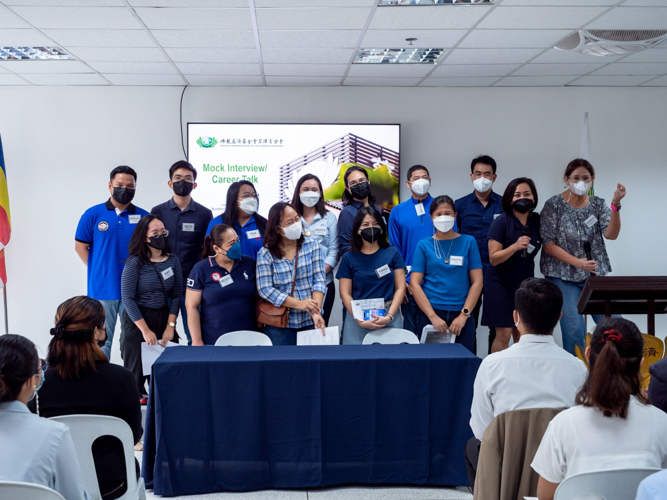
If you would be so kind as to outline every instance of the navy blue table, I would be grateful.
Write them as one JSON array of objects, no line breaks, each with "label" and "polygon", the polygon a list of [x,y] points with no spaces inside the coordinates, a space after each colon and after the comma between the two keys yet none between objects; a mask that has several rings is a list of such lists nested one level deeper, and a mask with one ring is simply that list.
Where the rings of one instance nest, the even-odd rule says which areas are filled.
[{"label": "navy blue table", "polygon": [[481,360],[458,344],[417,345],[226,347],[176,347],[167,349],[154,364],[145,429],[142,476],[157,495],[183,495],[229,490],[314,487],[348,483],[458,485],[468,485],[463,455],[465,443],[472,435],[469,423],[474,378]]}]

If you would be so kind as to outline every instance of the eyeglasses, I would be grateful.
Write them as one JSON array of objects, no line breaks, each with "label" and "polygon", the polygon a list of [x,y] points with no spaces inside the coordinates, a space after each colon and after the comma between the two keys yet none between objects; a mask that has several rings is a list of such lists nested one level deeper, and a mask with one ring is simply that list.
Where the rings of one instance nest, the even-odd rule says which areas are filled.
[{"label": "eyeglasses", "polygon": [[569,178],[571,179],[570,180],[576,183],[577,182],[582,181],[587,182],[591,182],[592,178],[591,176],[581,176],[583,177],[577,176],[573,176]]},{"label": "eyeglasses", "polygon": [[240,194],[239,193],[239,198],[245,199],[249,198],[253,198],[258,199],[259,197],[260,196],[256,193],[244,192],[246,193]]},{"label": "eyeglasses", "polygon": [[154,231],[150,233],[148,233],[148,237],[155,237],[162,236],[166,237],[169,235],[169,231],[167,230],[165,230],[161,232]]},{"label": "eyeglasses", "polygon": [[493,173],[491,172],[485,172],[483,173],[478,171],[473,173],[473,177],[478,178],[479,178],[483,177],[487,179],[491,179],[493,177]]},{"label": "eyeglasses", "polygon": [[172,181],[175,182],[177,182],[181,180],[186,180],[184,181],[192,183],[194,182],[194,178],[193,177],[189,175],[184,177],[178,174],[174,176]]},{"label": "eyeglasses", "polygon": [[355,187],[356,186],[363,186],[369,182],[368,180],[362,180],[358,181],[351,181],[348,183],[348,187],[351,188]]},{"label": "eyeglasses", "polygon": [[42,372],[40,373],[35,373],[34,376],[43,376],[46,371],[48,368],[48,362],[45,360],[40,360],[41,364],[40,365]]}]

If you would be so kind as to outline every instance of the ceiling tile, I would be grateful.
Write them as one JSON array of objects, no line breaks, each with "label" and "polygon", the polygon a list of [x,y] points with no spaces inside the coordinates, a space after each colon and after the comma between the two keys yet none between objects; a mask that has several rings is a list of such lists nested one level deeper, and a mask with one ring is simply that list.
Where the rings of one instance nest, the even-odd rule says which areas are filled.
[{"label": "ceiling tile", "polygon": [[531,64],[524,65],[511,76],[546,76],[569,75],[580,76],[599,69],[605,65],[603,64]]},{"label": "ceiling tile", "polygon": [[571,30],[487,30],[475,29],[457,46],[460,48],[547,48],[552,46],[571,33]]},{"label": "ceiling tile", "polygon": [[189,47],[204,47],[215,48],[219,47],[232,48],[255,48],[256,44],[253,32],[249,30],[244,31],[238,30],[153,30],[151,32],[155,37],[162,47],[186,48]]},{"label": "ceiling tile", "polygon": [[3,3],[8,6],[84,6],[125,6],[122,0],[3,0]]},{"label": "ceiling tile", "polygon": [[606,66],[595,73],[595,75],[652,75],[667,74],[667,63],[625,63],[619,62]]},{"label": "ceiling tile", "polygon": [[110,85],[107,81],[97,74],[34,74],[30,75],[25,75],[25,78],[35,85],[56,86],[75,86],[82,85],[86,86],[91,85]]},{"label": "ceiling tile", "polygon": [[251,76],[260,75],[260,69],[258,64],[241,64],[219,63],[176,63],[176,65],[183,74],[192,75],[213,75],[236,76]]},{"label": "ceiling tile", "polygon": [[209,8],[194,9],[178,8],[135,8],[136,12],[149,29],[200,29],[205,30],[209,29],[222,30],[228,29],[239,30],[252,30],[250,12],[248,8],[213,9]]},{"label": "ceiling tile", "polygon": [[305,64],[309,63],[332,64],[347,64],[355,53],[350,49],[262,49],[262,57],[264,63],[286,63]]},{"label": "ceiling tile", "polygon": [[24,28],[26,29],[31,27],[23,21],[20,17],[15,14],[10,10],[0,4],[0,29]]},{"label": "ceiling tile", "polygon": [[132,86],[147,85],[160,85],[183,86],[187,83],[178,75],[146,75],[124,74],[104,74],[103,76],[107,79],[114,85]]},{"label": "ceiling tile", "polygon": [[662,48],[652,48],[633,54],[622,59],[622,62],[631,62],[635,63],[648,62],[667,62],[667,50]]},{"label": "ceiling tile", "polygon": [[293,7],[370,7],[374,5],[374,0],[255,0],[255,6],[259,8],[266,7],[274,7],[278,8]]},{"label": "ceiling tile", "polygon": [[68,47],[67,51],[85,62],[113,62],[117,61],[128,62],[152,62],[167,61],[167,59],[159,48],[112,48],[90,47]]},{"label": "ceiling tile", "polygon": [[275,76],[266,76],[266,82],[267,86],[339,86],[341,78],[336,77],[297,77]]},{"label": "ceiling tile", "polygon": [[444,65],[439,65],[432,75],[432,77],[467,77],[490,76],[498,77],[506,75],[521,66],[516,64],[501,64],[479,65],[468,65],[442,64]]},{"label": "ceiling tile", "polygon": [[135,29],[142,28],[140,24],[132,15],[127,7],[53,7],[27,6],[25,7],[13,7],[14,11],[37,28],[96,29]]},{"label": "ceiling tile", "polygon": [[269,48],[355,48],[362,30],[262,30],[258,32],[262,49]]},{"label": "ceiling tile", "polygon": [[12,74],[0,74],[0,85],[30,85],[27,81],[20,77],[16,75]]},{"label": "ceiling tile", "polygon": [[528,5],[531,6],[608,6],[617,4],[620,0],[502,0],[502,6]]},{"label": "ceiling tile", "polygon": [[224,8],[245,7],[249,6],[248,0],[128,0],[130,5],[137,7],[183,7],[202,8],[209,7]]},{"label": "ceiling tile", "polygon": [[113,73],[136,74],[173,74],[177,72],[171,64],[167,62],[91,62],[90,65],[97,71],[101,73]]},{"label": "ceiling tile", "polygon": [[0,46],[48,46],[53,45],[53,41],[36,30],[30,29],[2,29],[0,32]]},{"label": "ceiling tile", "polygon": [[496,8],[479,24],[478,28],[491,29],[574,29],[585,24],[605,11],[605,7],[505,7],[501,5]]},{"label": "ceiling tile", "polygon": [[224,76],[202,75],[185,75],[191,85],[196,86],[262,86],[263,84],[261,76]]},{"label": "ceiling tile", "polygon": [[327,65],[326,64],[263,64],[265,75],[280,76],[333,76],[342,77],[348,65],[344,64]]},{"label": "ceiling tile", "polygon": [[406,6],[402,7],[380,7],[376,10],[368,29],[467,29],[472,27],[480,18],[486,14],[491,7],[481,6],[470,7],[466,6],[459,7],[441,6]]},{"label": "ceiling tile", "polygon": [[434,69],[434,65],[428,64],[352,64],[348,76],[391,78],[389,77],[423,77]]},{"label": "ceiling tile", "polygon": [[341,7],[343,8],[298,8],[256,9],[258,30],[287,30],[302,29],[306,30],[319,29],[362,29],[370,12],[370,8]]},{"label": "ceiling tile", "polygon": [[3,67],[15,73],[20,74],[62,73],[95,73],[92,69],[78,61],[46,60],[48,61],[8,61],[0,62],[0,67]]},{"label": "ceiling tile", "polygon": [[344,82],[344,86],[375,86],[377,87],[390,86],[413,87],[420,82],[421,78],[376,78],[354,77],[347,77]]},{"label": "ceiling tile", "polygon": [[621,6],[612,10],[585,27],[588,29],[598,28],[603,29],[663,29],[667,28],[667,7],[655,7],[651,8],[639,7],[629,7]]},{"label": "ceiling tile", "polygon": [[368,30],[365,35],[361,45],[364,48],[377,48],[381,47],[390,48],[402,48],[411,47],[405,38],[417,38],[417,41],[413,42],[413,47],[451,48],[468,32],[465,30]]},{"label": "ceiling tile", "polygon": [[546,86],[562,86],[573,80],[574,76],[509,76],[494,84],[494,86],[514,86],[523,87]]},{"label": "ceiling tile", "polygon": [[155,43],[143,29],[125,30],[96,30],[78,29],[74,30],[62,29],[46,29],[42,31],[48,36],[55,40],[59,46],[64,47],[72,46],[81,47],[155,47]]},{"label": "ceiling tile", "polygon": [[623,2],[623,6],[664,6],[665,4],[664,0],[626,0]]},{"label": "ceiling tile", "polygon": [[667,86],[667,76],[661,76],[661,77],[649,81],[641,85],[644,86]]},{"label": "ceiling tile", "polygon": [[607,63],[615,61],[623,56],[606,56],[602,57],[583,54],[575,51],[567,51],[555,49],[549,49],[530,62],[533,63]]},{"label": "ceiling tile", "polygon": [[165,50],[173,62],[208,62],[231,63],[258,63],[259,61],[257,50],[253,48],[239,49],[239,48],[219,50],[202,50],[198,48],[165,48]]},{"label": "ceiling tile", "polygon": [[443,64],[493,64],[516,63],[524,63],[534,57],[542,51],[539,49],[455,49],[443,62]]},{"label": "ceiling tile", "polygon": [[492,85],[499,78],[495,77],[480,77],[458,78],[434,78],[432,77],[425,80],[419,87],[477,87],[481,86],[484,87]]},{"label": "ceiling tile", "polygon": [[574,81],[569,85],[576,86],[635,86],[654,78],[653,76],[592,76],[588,75]]}]

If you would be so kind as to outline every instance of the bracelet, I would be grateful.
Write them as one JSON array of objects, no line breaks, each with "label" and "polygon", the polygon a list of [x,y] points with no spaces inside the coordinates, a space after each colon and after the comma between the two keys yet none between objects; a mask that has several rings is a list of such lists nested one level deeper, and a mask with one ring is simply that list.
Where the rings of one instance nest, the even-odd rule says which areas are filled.
[{"label": "bracelet", "polygon": [[620,211],[621,205],[617,205],[611,204],[610,206],[612,210],[617,212]]},{"label": "bracelet", "polygon": [[394,319],[394,315],[390,314],[392,313],[387,312],[387,315],[390,319],[391,317],[392,322]]}]

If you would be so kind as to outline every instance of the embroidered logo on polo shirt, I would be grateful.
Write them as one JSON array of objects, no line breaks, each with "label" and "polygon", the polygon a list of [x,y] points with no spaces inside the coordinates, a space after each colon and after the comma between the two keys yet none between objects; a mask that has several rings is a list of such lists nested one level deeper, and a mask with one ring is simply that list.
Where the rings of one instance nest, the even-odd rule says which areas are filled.
[{"label": "embroidered logo on polo shirt", "polygon": [[215,272],[216,273],[212,273],[211,278],[215,281],[219,281],[221,277],[221,275],[219,273]]},{"label": "embroidered logo on polo shirt", "polygon": [[246,280],[250,279],[249,278],[246,272],[244,270],[243,274]]},{"label": "embroidered logo on polo shirt", "polygon": [[109,224],[105,221],[100,221],[97,226],[99,231],[103,232],[109,229]]},{"label": "embroidered logo on polo shirt", "polygon": [[193,287],[194,285],[194,279],[188,278],[187,281],[187,286],[189,287]]}]

